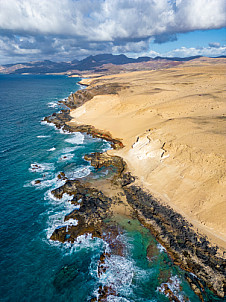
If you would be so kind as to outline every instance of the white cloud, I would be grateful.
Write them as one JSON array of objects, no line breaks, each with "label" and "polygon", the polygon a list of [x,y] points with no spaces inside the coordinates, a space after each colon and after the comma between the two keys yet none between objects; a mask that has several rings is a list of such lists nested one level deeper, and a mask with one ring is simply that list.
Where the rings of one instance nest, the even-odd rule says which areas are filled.
[{"label": "white cloud", "polygon": [[208,46],[218,48],[220,47],[220,43],[216,42],[212,42],[208,44],[210,45]]},{"label": "white cloud", "polygon": [[215,47],[192,48],[189,48],[183,47],[179,49],[176,49],[170,52],[166,53],[166,56],[172,57],[175,56],[184,57],[200,55],[201,56],[211,56],[209,57],[217,56],[226,55],[226,46],[222,46],[216,49]]},{"label": "white cloud", "polygon": [[[30,60],[41,56],[52,59],[67,59],[106,52],[132,52],[136,53],[148,51],[148,41],[153,38],[157,44],[176,40],[176,33],[187,32],[199,29],[207,29],[220,28],[226,26],[226,0],[0,0],[0,54],[4,61],[15,56]],[[177,52],[183,54],[183,49]]]},{"label": "white cloud", "polygon": [[90,0],[56,0],[52,1],[42,0],[0,0],[0,29],[13,33],[18,32],[26,34],[70,35],[81,39],[85,39],[89,41],[113,41],[116,39],[129,39],[149,37],[155,35],[175,32],[184,32],[199,29],[219,28],[226,25],[226,5],[224,0],[180,0],[173,4],[173,1],[163,0],[98,0],[94,1]]},{"label": "white cloud", "polygon": [[219,28],[225,26],[226,22],[226,2],[223,0],[180,0],[177,5],[176,21],[176,25],[180,28],[181,31],[189,31],[199,29],[208,29]]},{"label": "white cloud", "polygon": [[115,53],[140,53],[148,50],[150,41],[149,42],[149,39],[144,41],[133,42],[121,43],[121,45],[112,45],[112,52]]},{"label": "white cloud", "polygon": [[226,46],[212,47],[208,46],[210,47],[203,47],[199,48],[189,47],[191,48],[184,47],[178,48],[168,52],[162,53],[151,51],[143,53],[142,55],[153,57],[159,56],[166,57],[183,57],[198,56],[202,56],[215,57],[219,56],[226,55]]}]

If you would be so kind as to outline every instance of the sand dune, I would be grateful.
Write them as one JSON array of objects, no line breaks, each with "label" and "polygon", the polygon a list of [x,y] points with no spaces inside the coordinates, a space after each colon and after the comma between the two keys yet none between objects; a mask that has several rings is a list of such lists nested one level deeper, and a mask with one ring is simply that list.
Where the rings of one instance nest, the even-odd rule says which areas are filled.
[{"label": "sand dune", "polygon": [[119,83],[123,88],[115,95],[98,95],[79,108],[71,111],[73,119],[70,123],[94,125],[98,129],[109,131],[113,137],[121,139],[125,147],[120,150],[113,150],[108,153],[124,157],[129,169],[137,178],[137,184],[148,190],[163,202],[168,204],[182,214],[213,242],[226,249],[226,200],[225,196],[226,172],[225,163],[226,149],[225,126],[226,112],[226,60],[201,58],[176,67],[162,70],[134,72],[102,77],[95,79],[83,80],[83,83],[93,86],[108,83]]}]

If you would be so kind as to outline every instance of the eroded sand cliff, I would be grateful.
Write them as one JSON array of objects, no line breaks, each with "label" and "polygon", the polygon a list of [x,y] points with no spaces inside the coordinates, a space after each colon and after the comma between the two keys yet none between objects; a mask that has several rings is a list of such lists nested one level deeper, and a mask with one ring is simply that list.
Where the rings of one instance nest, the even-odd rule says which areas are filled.
[{"label": "eroded sand cliff", "polygon": [[71,111],[72,120],[68,124],[72,126],[77,125],[91,125],[98,129],[110,132],[113,138],[119,138],[125,147],[119,150],[110,150],[109,154],[120,155],[126,162],[129,169],[136,178],[136,184],[149,191],[163,203],[169,205],[182,215],[215,244],[225,250],[226,246],[225,158],[226,152],[225,123],[226,115],[226,100],[225,83],[226,61],[222,59],[207,59],[203,58],[192,61],[178,67],[162,70],[133,72],[85,80],[81,83],[90,85],[87,90],[104,85],[118,85],[117,93],[96,95],[80,107]]}]

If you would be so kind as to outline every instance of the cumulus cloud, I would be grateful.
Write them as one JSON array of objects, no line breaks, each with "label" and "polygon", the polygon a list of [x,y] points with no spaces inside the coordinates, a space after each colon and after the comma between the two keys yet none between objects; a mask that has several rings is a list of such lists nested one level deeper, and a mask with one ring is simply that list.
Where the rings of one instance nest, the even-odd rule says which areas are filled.
[{"label": "cumulus cloud", "polygon": [[[120,0],[56,0],[52,1],[40,0],[0,0],[0,26],[1,44],[3,47],[1,54],[6,56],[4,49],[19,56],[26,53],[31,58],[33,54],[55,54],[58,52],[60,56],[69,57],[73,51],[76,56],[79,50],[80,57],[93,49],[94,53],[112,51],[124,51],[132,50],[136,52],[143,51],[148,47],[147,41],[152,37],[156,43],[163,43],[169,41],[175,41],[177,33],[187,32],[197,30],[216,29],[226,26],[226,0]],[[6,45],[7,39],[11,40],[12,46]],[[18,41],[17,36],[22,37],[23,41]]]},{"label": "cumulus cloud", "polygon": [[209,43],[210,48],[211,47],[218,48],[220,47],[220,43],[216,42],[213,42]]},{"label": "cumulus cloud", "polygon": [[178,0],[174,1],[162,0],[98,0],[94,1],[90,0],[56,0],[52,1],[40,0],[0,0],[0,29],[12,32],[16,32],[32,34],[69,35],[82,38],[87,40],[106,41],[112,41],[116,39],[121,39],[142,38],[162,34],[176,32],[184,32],[199,29],[219,28],[226,25],[225,17],[226,9],[226,4],[224,0]]},{"label": "cumulus cloud", "polygon": [[136,41],[131,42],[127,42],[123,41],[118,45],[116,45],[112,44],[112,52],[115,53],[140,53],[145,51],[149,48],[149,44],[150,42],[148,38],[147,40],[135,42]]},{"label": "cumulus cloud", "polygon": [[226,55],[226,46],[223,46],[216,49],[215,47],[207,47],[195,48],[191,47],[191,48],[182,47],[178,49],[176,49],[170,52],[166,53],[167,56],[172,57],[176,56],[181,57],[186,57],[199,55],[202,56],[207,56],[211,57],[218,56]]},{"label": "cumulus cloud", "polygon": [[144,55],[152,57],[160,56],[167,57],[181,57],[200,56],[216,57],[219,56],[226,56],[226,46],[221,46],[217,48],[216,47],[212,47],[208,46],[210,47],[201,47],[197,48],[193,47],[184,47],[178,48],[168,52],[162,53],[154,52],[152,51],[141,54]]},{"label": "cumulus cloud", "polygon": [[14,63],[19,62],[35,61],[40,60],[47,59],[55,61],[70,61],[74,59],[80,59],[84,57],[88,56],[92,53],[94,55],[99,54],[105,52],[109,53],[113,51],[113,47],[112,43],[83,42],[77,41],[71,37],[42,36],[40,35],[34,37],[30,36],[5,35],[0,37],[0,57],[1,59],[0,64]]}]

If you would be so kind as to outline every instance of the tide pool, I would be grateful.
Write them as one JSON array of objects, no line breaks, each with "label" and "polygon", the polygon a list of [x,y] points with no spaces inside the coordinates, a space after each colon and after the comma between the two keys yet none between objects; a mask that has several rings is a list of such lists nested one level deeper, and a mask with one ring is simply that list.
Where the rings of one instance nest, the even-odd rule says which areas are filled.
[{"label": "tide pool", "polygon": [[[110,144],[104,140],[96,139],[81,133],[66,134],[42,122],[43,117],[61,109],[58,102],[81,87],[77,84],[80,78],[69,78],[64,76],[0,75],[0,139],[1,143],[0,156],[1,207],[0,242],[1,250],[0,301],[64,301],[85,302],[96,296],[100,284],[113,286],[117,292],[117,297],[109,297],[107,301],[143,301],[170,301],[161,291],[166,282],[180,301],[200,301],[190,288],[184,277],[184,272],[174,265],[163,248],[143,226],[136,220],[128,222],[125,218],[117,217],[117,222],[122,230],[120,239],[126,247],[126,252],[124,256],[113,255],[110,259],[107,272],[98,278],[97,270],[99,257],[107,248],[107,244],[103,240],[96,238],[92,239],[90,235],[80,237],[75,244],[62,244],[48,240],[54,229],[65,224],[64,216],[76,208],[70,202],[70,196],[64,195],[60,201],[56,199],[51,195],[51,190],[62,185],[64,181],[57,177],[62,170],[69,179],[85,177],[91,173],[98,174],[83,157],[88,153],[110,149]],[[205,301],[223,301],[214,296],[208,291]],[[152,251],[150,260],[147,256],[147,248]],[[76,220],[68,222],[76,225]]]}]

